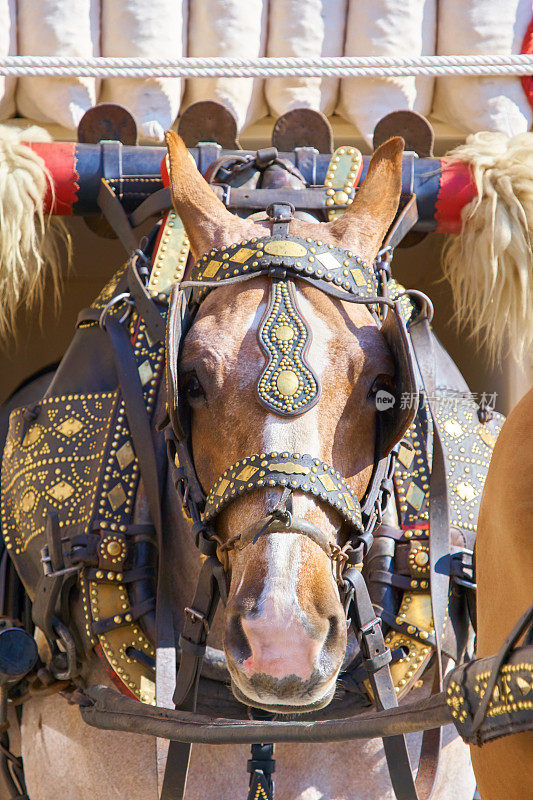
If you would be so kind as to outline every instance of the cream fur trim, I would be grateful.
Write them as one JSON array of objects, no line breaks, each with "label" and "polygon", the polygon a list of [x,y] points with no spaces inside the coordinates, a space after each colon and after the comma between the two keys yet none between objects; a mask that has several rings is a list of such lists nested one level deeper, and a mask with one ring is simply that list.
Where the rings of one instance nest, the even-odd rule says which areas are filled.
[{"label": "cream fur trim", "polygon": [[469,136],[464,144],[454,149],[448,156],[471,164],[478,196],[462,210],[463,227],[459,236],[449,237],[444,250],[444,271],[452,287],[459,326],[469,324],[475,336],[488,347],[490,356],[493,360],[508,350],[520,361],[533,343],[533,255],[531,247],[533,224],[533,133],[524,133],[510,138],[501,133],[480,132]]},{"label": "cream fur trim", "polygon": [[48,187],[52,185],[51,177],[45,167],[43,160],[28,147],[20,143],[17,135],[4,129],[0,139],[0,340],[5,342],[14,337],[15,314],[20,307],[29,312],[42,306],[45,282],[50,279],[56,299],[59,303],[62,274],[61,257],[69,266],[71,255],[71,240],[64,223],[59,219],[52,219],[45,214],[43,206]]}]

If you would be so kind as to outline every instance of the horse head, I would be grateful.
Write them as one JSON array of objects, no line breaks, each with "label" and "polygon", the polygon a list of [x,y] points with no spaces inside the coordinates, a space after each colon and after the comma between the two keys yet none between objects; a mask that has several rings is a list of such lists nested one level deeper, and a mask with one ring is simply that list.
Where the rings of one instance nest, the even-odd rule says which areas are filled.
[{"label": "horse head", "polygon": [[[251,453],[264,460],[266,473],[277,455],[287,473],[287,485],[304,470],[312,482],[322,463],[343,480],[344,496],[363,499],[376,464],[377,391],[396,392],[395,360],[377,320],[366,305],[345,302],[304,281],[293,280],[289,299],[306,332],[305,364],[320,390],[302,413],[281,414],[261,400],[258,388],[269,357],[260,341],[261,328],[273,303],[271,278],[257,275],[254,280],[222,285],[205,296],[182,344],[178,368],[180,391],[191,409],[191,449],[197,476],[205,491],[230,482],[222,478],[234,464],[245,466]],[[264,479],[220,509],[215,521],[221,559],[225,557],[231,579],[225,615],[224,646],[235,696],[249,705],[288,713],[324,707],[331,699],[348,644],[346,618],[332,553],[339,553],[349,536],[347,521],[331,503],[324,502],[323,491],[292,490],[290,509],[284,502],[274,515],[285,489]],[[301,239],[349,251],[371,265],[397,211],[401,189],[403,139],[396,137],[376,149],[365,180],[343,216],[328,224],[293,218],[289,233]],[[225,208],[196,169],[180,137],[167,133],[172,199],[186,229],[194,259],[271,235],[270,221],[238,218]],[[379,442],[383,454],[398,439],[398,431],[386,428]],[[302,454],[310,454],[315,461],[302,461]]]}]

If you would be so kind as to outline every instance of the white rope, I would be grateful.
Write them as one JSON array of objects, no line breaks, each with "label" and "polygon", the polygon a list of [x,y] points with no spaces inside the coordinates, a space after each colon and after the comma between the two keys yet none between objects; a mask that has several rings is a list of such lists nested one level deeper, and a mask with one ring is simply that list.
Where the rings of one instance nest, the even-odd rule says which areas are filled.
[{"label": "white rope", "polygon": [[495,75],[516,76],[533,74],[533,55],[456,55],[452,56],[423,56],[411,59],[382,57],[270,58],[241,59],[237,58],[182,58],[173,60],[148,58],[113,58],[109,57],[87,58],[51,56],[13,56],[0,59],[0,75],[11,76],[99,77],[103,78],[212,77],[385,77],[430,75],[435,76],[458,75],[483,76]]}]

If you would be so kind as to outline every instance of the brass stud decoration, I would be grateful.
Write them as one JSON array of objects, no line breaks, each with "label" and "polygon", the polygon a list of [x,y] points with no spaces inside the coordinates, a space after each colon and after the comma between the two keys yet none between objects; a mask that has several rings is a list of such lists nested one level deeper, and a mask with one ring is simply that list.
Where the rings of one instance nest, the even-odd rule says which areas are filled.
[{"label": "brass stud decoration", "polygon": [[308,454],[281,452],[271,452],[252,455],[237,462],[221,475],[210,490],[202,517],[204,522],[210,522],[230,502],[238,495],[258,487],[280,486],[299,490],[316,496],[332,505],[346,521],[357,527],[362,525],[361,510],[357,495],[342,475],[326,463]]},{"label": "brass stud decoration", "polygon": [[306,359],[306,355],[311,339],[311,332],[297,307],[291,283],[283,280],[272,281],[271,298],[270,303],[258,333],[260,343],[268,359],[267,365],[260,377],[257,388],[258,396],[262,404],[275,413],[282,416],[294,416],[304,412],[317,402],[320,394],[319,384]]}]

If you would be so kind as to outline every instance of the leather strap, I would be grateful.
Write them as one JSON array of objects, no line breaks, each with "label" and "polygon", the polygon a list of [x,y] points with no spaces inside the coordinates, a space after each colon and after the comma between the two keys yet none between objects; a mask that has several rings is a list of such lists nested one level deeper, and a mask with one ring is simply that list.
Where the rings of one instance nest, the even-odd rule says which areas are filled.
[{"label": "leather strap", "polygon": [[[430,533],[430,585],[432,612],[435,634],[436,670],[433,691],[439,693],[442,689],[443,674],[442,659],[442,639],[449,594],[449,524],[448,491],[445,460],[439,428],[433,406],[436,389],[436,358],[433,346],[433,339],[427,315],[422,313],[409,329],[412,345],[422,380],[426,400],[431,414],[433,425],[433,452],[430,485],[429,527]],[[424,732],[417,780],[425,796],[430,797],[437,779],[440,753],[442,742],[442,729]]]},{"label": "leather strap", "polygon": [[56,612],[57,602],[63,586],[65,578],[64,574],[53,574],[63,570],[64,566],[61,550],[61,538],[58,515],[56,511],[52,511],[47,514],[45,525],[45,531],[49,554],[51,561],[52,575],[42,574],[38,582],[32,605],[32,618],[35,625],[43,631],[48,638],[54,640],[56,635],[53,629],[53,623]]},{"label": "leather strap", "polygon": [[290,203],[281,201],[272,203],[266,208],[266,212],[272,224],[272,230],[271,235],[274,236],[279,235],[284,236],[289,234],[289,227],[295,211],[294,206]]},{"label": "leather strap", "polygon": [[[187,711],[195,711],[203,657],[205,652],[208,633],[219,601],[219,585],[216,575],[221,566],[217,559],[210,557],[205,560],[201,569],[194,598],[191,607],[185,609],[185,618],[182,632],[179,639],[181,650],[181,656],[174,697],[176,709]],[[191,743],[171,741],[169,748],[160,800],[182,800],[185,793],[191,747]]]},{"label": "leather strap", "polygon": [[159,559],[156,612],[156,679],[160,685],[173,684],[175,679],[176,649],[175,635],[165,578],[167,571],[163,562],[164,556],[160,486],[151,428],[146,411],[140,379],[129,336],[123,326],[114,318],[107,316],[104,323],[112,344],[116,368],[134,448],[138,461],[150,513],[157,535]]},{"label": "leather strap", "polygon": [[139,205],[129,216],[129,221],[132,226],[136,227],[143,223],[150,217],[172,208],[172,204],[170,188],[163,188],[154,192]]},{"label": "leather strap", "polygon": [[[390,652],[384,643],[381,627],[381,621],[376,616],[368,592],[368,588],[362,574],[354,568],[350,568],[345,574],[345,578],[353,589],[353,603],[356,617],[355,628],[359,633],[363,664],[366,668],[377,711],[394,708],[398,705],[389,665],[391,658]],[[440,749],[440,729],[424,731],[420,758],[416,781],[413,777],[412,768],[404,734],[382,738],[391,781],[397,800],[426,800],[431,796],[436,778]]]},{"label": "leather strap", "polygon": [[393,249],[403,240],[406,235],[414,226],[418,221],[419,216],[417,207],[416,194],[411,194],[405,204],[398,213],[389,230],[383,242],[382,247],[389,247]]},{"label": "leather strap", "polygon": [[137,269],[138,258],[135,257],[130,260],[127,271],[128,275],[128,285],[129,291],[135,303],[137,310],[141,316],[147,328],[151,341],[162,341],[165,336],[165,321],[159,311],[157,306],[146,289]]},{"label": "leather strap", "polygon": [[128,254],[137,248],[137,239],[129,222],[128,217],[119,200],[106,180],[102,177],[97,200],[97,204],[105,218],[114,230]]},{"label": "leather strap", "polygon": [[519,639],[525,631],[531,628],[533,621],[533,605],[524,612],[504,641],[499,651],[494,660],[494,664],[482,697],[481,701],[472,721],[472,728],[471,735],[479,736],[479,730],[487,714],[488,709],[493,696],[494,688],[499,677],[502,665],[508,661],[509,655]]}]

